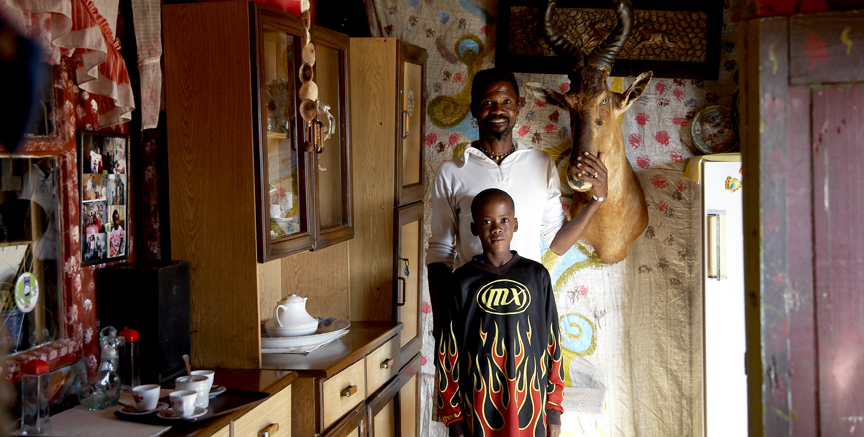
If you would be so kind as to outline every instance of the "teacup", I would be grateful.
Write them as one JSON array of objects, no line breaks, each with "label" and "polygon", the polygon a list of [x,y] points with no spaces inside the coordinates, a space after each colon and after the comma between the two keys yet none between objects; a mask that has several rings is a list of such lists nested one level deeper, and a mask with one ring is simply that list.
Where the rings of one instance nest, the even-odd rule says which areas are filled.
[{"label": "teacup", "polygon": [[157,406],[160,393],[160,386],[155,384],[139,385],[132,388],[132,395],[135,402],[136,406],[139,411],[149,411],[154,410]]},{"label": "teacup", "polygon": [[207,381],[207,386],[206,391],[208,395],[212,388],[214,380],[215,372],[212,370],[196,370],[191,372],[191,375],[196,376],[203,376],[207,377],[208,383]]},{"label": "teacup", "polygon": [[182,376],[175,379],[175,385],[177,390],[193,390],[197,392],[197,398],[195,405],[202,408],[207,408],[209,404],[209,390],[207,390],[208,380],[207,376],[197,375],[193,375],[191,376]]},{"label": "teacup", "polygon": [[172,407],[172,412],[174,415],[178,415],[182,417],[190,417],[195,413],[197,393],[195,390],[180,390],[172,392],[169,396]]}]

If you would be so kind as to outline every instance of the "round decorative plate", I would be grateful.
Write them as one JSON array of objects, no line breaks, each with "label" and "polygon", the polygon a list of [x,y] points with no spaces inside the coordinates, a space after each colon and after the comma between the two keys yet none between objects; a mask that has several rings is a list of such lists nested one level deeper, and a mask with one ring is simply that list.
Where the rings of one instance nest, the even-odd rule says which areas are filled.
[{"label": "round decorative plate", "polygon": [[691,137],[696,148],[704,154],[723,153],[731,152],[738,148],[739,142],[738,136],[734,126],[731,109],[724,106],[709,106],[698,112],[690,124],[690,131]]},{"label": "round decorative plate", "polygon": [[318,329],[314,334],[290,337],[270,337],[267,333],[262,333],[261,343],[261,347],[269,349],[296,348],[317,345],[330,340],[338,336],[345,330],[350,327],[350,322],[344,319],[330,318],[319,318],[320,322]]}]

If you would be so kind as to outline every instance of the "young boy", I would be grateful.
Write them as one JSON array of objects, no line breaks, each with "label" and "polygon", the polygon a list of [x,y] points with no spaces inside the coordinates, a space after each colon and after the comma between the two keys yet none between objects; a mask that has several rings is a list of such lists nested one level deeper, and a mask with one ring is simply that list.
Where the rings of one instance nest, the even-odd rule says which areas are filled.
[{"label": "young boy", "polygon": [[439,416],[450,429],[450,436],[496,437],[501,436],[557,437],[560,433],[561,401],[564,387],[558,317],[549,274],[545,267],[510,250],[510,243],[518,227],[513,199],[500,189],[487,189],[476,195],[471,206],[472,217],[471,230],[481,241],[483,253],[455,271],[446,313],[442,317],[436,356],[437,407]]}]

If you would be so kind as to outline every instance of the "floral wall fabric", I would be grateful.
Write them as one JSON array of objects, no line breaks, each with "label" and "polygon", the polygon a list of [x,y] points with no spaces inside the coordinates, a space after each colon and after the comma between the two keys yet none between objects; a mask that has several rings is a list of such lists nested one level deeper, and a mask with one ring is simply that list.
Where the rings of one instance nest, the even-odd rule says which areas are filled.
[{"label": "floral wall fabric", "polygon": [[[693,364],[694,311],[694,293],[701,291],[699,252],[700,248],[698,186],[682,178],[686,160],[695,154],[687,143],[689,124],[698,111],[711,104],[730,106],[736,90],[738,1],[725,1],[719,81],[654,78],[641,98],[620,119],[626,143],[626,154],[643,187],[649,210],[649,225],[632,247],[626,260],[614,265],[601,264],[589,246],[577,245],[562,257],[544,256],[544,263],[550,271],[559,311],[565,355],[566,383],[562,434],[566,436],[587,435],[622,436],[688,435],[693,434],[694,376],[702,371]],[[469,109],[471,80],[477,71],[494,66],[497,5],[496,0],[366,0],[372,36],[395,37],[427,50],[426,171],[430,182],[441,163],[456,156],[479,135]],[[514,136],[530,146],[550,153],[563,171],[570,150],[569,116],[561,109],[540,103],[523,90],[524,106],[514,129]],[[434,368],[428,288],[424,292],[425,334],[422,352],[422,380],[421,430],[423,436],[445,436],[445,428],[432,420]],[[519,83],[538,82],[563,93],[570,89],[566,76],[516,73]],[[613,91],[624,92],[634,78],[612,77],[608,82]],[[432,219],[427,194],[425,233],[427,240]],[[564,182],[562,206],[568,210],[571,192]]]}]

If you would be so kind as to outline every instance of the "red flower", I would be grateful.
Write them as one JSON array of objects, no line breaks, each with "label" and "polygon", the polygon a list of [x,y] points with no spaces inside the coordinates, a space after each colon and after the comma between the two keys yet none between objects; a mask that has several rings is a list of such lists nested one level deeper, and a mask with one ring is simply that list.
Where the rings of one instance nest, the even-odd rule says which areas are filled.
[{"label": "red flower", "polygon": [[535,104],[538,108],[542,108],[545,104],[541,101],[537,100],[536,99]]},{"label": "red flower", "polygon": [[636,117],[636,119],[637,123],[643,126],[650,120],[650,116],[644,113],[639,113]]},{"label": "red flower", "polygon": [[437,139],[437,134],[433,132],[426,135],[425,142],[428,147],[431,147],[436,143]]},{"label": "red flower", "polygon": [[683,100],[685,96],[685,92],[683,90],[679,89],[674,89],[673,91],[673,95],[675,96],[678,101]]},{"label": "red flower", "polygon": [[[682,153],[679,151],[672,151],[669,156],[672,161],[678,163],[683,162],[684,158]],[[681,191],[680,188],[679,191]]]},{"label": "red flower", "polygon": [[565,93],[569,92],[570,88],[570,84],[568,83],[562,83],[560,86],[560,88],[561,92]]},{"label": "red flower", "polygon": [[688,188],[687,183],[686,183],[682,180],[679,179],[675,184],[677,190],[682,192],[686,190]]},{"label": "red flower", "polygon": [[547,124],[544,128],[545,132],[548,133],[552,133],[555,129],[555,125],[551,124]]},{"label": "red flower", "polygon": [[668,180],[663,176],[659,174],[655,174],[649,178],[650,182],[657,188],[662,189],[666,188],[669,184],[668,185]]},{"label": "red flower", "polygon": [[667,132],[665,131],[659,131],[653,135],[654,139],[665,146],[669,146],[669,136]]},{"label": "red flower", "polygon": [[482,26],[480,29],[480,34],[482,35],[486,35],[488,31],[488,26]]},{"label": "red flower", "polygon": [[663,212],[667,211],[669,208],[668,203],[667,205],[665,201],[661,201],[657,206],[658,211]]},{"label": "red flower", "polygon": [[460,73],[456,73],[453,77],[454,82],[459,83],[461,83],[463,80],[463,73],[459,72]]},{"label": "red flower", "polygon": [[682,116],[677,116],[672,120],[673,124],[674,124],[678,126],[683,126],[684,122],[684,117]]},{"label": "red flower", "polygon": [[642,142],[642,136],[639,134],[633,133],[635,134],[630,134],[629,138],[629,142],[632,148],[637,149],[639,148]]},{"label": "red flower", "polygon": [[559,120],[560,114],[558,110],[555,110],[554,112],[549,115],[549,120],[557,124]]},{"label": "red flower", "polygon": [[427,362],[427,360],[426,356],[421,354],[421,366],[425,366]]},{"label": "red flower", "polygon": [[667,88],[667,86],[665,82],[664,81],[660,81],[655,85],[655,89],[659,92],[657,93],[663,94]]},{"label": "red flower", "polygon": [[582,298],[587,296],[588,292],[588,291],[587,287],[581,285],[577,287],[577,293],[578,297]]},{"label": "red flower", "polygon": [[455,133],[454,133],[449,136],[448,141],[451,146],[455,145],[458,141],[458,135]]},{"label": "red flower", "polygon": [[424,314],[428,314],[431,313],[432,310],[431,305],[428,301],[423,301],[422,306],[422,311]]},{"label": "red flower", "polygon": [[528,134],[531,128],[531,125],[523,125],[523,126],[519,128],[518,132],[519,136],[520,136],[524,137],[527,133]]},{"label": "red flower", "polygon": [[637,165],[641,168],[648,168],[650,165],[650,158],[646,155],[642,155],[638,157],[637,158]]}]

